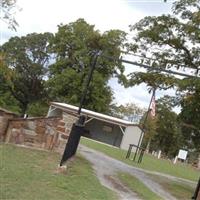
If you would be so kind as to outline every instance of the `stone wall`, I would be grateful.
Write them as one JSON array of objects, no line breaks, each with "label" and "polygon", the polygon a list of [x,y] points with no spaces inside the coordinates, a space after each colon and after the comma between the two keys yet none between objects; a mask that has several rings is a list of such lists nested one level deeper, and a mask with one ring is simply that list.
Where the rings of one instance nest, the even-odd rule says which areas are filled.
[{"label": "stone wall", "polygon": [[63,149],[67,141],[72,125],[76,119],[77,118],[67,114],[63,114],[63,117],[59,118],[51,118],[53,117],[45,118],[39,118],[17,119],[12,119],[8,121],[8,123],[5,140],[6,143],[12,143],[20,145],[29,146],[37,148],[41,148],[49,150],[58,150]]},{"label": "stone wall", "polygon": [[4,141],[6,133],[7,127],[8,127],[9,119],[12,119],[18,116],[14,113],[12,113],[3,109],[0,109],[0,142]]},{"label": "stone wall", "polygon": [[62,118],[59,122],[59,123],[57,127],[58,136],[59,144],[58,148],[60,149],[64,149],[64,148],[66,144],[66,140],[68,139],[73,123],[75,123],[77,119],[78,118],[72,115],[67,114],[69,113],[64,113],[63,111]]}]

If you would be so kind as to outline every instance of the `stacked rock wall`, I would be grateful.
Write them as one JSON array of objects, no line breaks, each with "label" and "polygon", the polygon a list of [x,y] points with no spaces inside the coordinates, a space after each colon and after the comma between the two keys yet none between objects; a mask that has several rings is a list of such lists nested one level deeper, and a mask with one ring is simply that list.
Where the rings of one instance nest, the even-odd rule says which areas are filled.
[{"label": "stacked rock wall", "polygon": [[16,119],[12,119],[8,120],[6,133],[5,136],[5,142],[7,143],[11,143],[26,146],[28,146],[50,150],[56,150],[63,149],[67,141],[72,125],[76,120],[76,117],[73,116],[68,114],[64,113],[62,117],[60,118],[51,117],[47,118],[35,118],[21,119],[23,118]]},{"label": "stacked rock wall", "polygon": [[8,127],[9,119],[12,119],[16,117],[16,114],[10,112],[6,112],[0,109],[0,142],[3,142],[5,140],[6,132],[6,131]]}]

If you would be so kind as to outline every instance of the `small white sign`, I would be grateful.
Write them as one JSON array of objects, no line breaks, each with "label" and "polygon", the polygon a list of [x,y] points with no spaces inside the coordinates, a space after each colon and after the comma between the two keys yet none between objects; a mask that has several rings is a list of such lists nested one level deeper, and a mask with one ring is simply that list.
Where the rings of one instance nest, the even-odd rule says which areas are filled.
[{"label": "small white sign", "polygon": [[186,160],[186,159],[188,152],[189,151],[183,150],[180,149],[178,154],[178,158],[181,159]]}]

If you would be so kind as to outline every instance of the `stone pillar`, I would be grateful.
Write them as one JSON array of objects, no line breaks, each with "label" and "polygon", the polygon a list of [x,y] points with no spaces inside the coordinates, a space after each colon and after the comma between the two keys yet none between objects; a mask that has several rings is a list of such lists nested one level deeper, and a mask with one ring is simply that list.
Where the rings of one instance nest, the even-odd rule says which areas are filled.
[{"label": "stone pillar", "polygon": [[5,140],[6,130],[8,126],[8,118],[4,117],[5,116],[0,116],[0,142]]},{"label": "stone pillar", "polygon": [[64,112],[63,113],[62,120],[59,121],[57,128],[58,137],[58,141],[57,143],[58,149],[63,150],[64,150],[64,148],[66,144],[72,127],[73,123],[75,123],[77,119],[77,117]]}]

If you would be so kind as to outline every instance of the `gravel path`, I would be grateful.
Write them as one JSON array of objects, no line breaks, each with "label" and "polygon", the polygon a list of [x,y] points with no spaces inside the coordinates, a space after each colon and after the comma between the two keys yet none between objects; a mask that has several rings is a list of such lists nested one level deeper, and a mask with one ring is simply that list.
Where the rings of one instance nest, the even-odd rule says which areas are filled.
[{"label": "gravel path", "polygon": [[142,170],[135,167],[133,167],[122,162],[112,158],[102,153],[89,148],[82,145],[80,145],[79,148],[80,153],[88,160],[93,164],[93,167],[100,181],[103,185],[116,192],[121,200],[139,200],[139,198],[136,194],[131,191],[118,180],[116,178],[115,174],[120,171],[128,173],[136,177],[142,182],[150,189],[158,195],[167,200],[176,200],[176,198],[170,194],[166,191],[165,191],[163,187],[154,181],[150,179],[150,177],[146,174],[147,170]]}]

